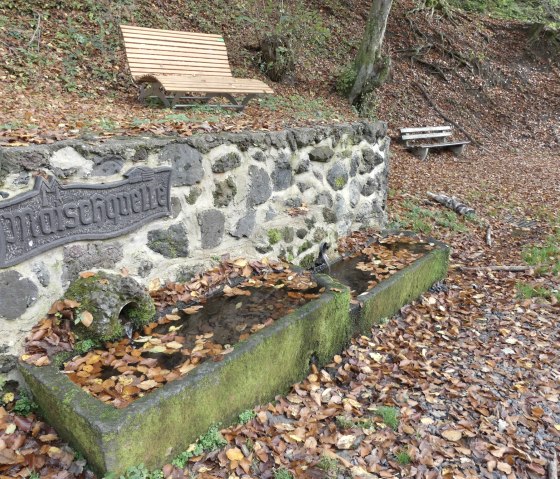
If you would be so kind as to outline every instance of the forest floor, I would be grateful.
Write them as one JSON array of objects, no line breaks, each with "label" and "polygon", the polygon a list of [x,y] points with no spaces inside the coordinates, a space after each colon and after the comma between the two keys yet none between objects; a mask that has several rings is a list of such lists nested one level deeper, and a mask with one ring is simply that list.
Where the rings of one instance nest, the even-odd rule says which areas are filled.
[{"label": "forest floor", "polygon": [[[193,457],[192,450],[157,472],[148,473],[141,466],[128,472],[128,479],[258,477],[263,479],[370,477],[464,478],[553,478],[560,449],[560,153],[560,67],[547,43],[530,43],[527,25],[456,11],[452,18],[414,9],[413,1],[397,2],[390,17],[386,45],[393,58],[392,79],[379,90],[377,103],[370,116],[388,121],[392,138],[388,208],[391,226],[410,229],[449,243],[453,250],[447,279],[365,337],[356,338],[349,348],[321,371],[313,371],[287,395],[245,414],[240,424],[220,431],[228,445],[206,438],[205,444],[221,446]],[[254,103],[241,114],[194,109],[180,113],[138,105],[126,71],[122,49],[116,48],[99,66],[70,56],[65,44],[83,41],[99,61],[101,53],[77,19],[62,9],[50,12],[52,20],[65,19],[70,28],[57,32],[56,23],[44,20],[41,58],[22,57],[21,46],[28,45],[33,28],[17,35],[16,20],[32,22],[33,13],[0,9],[0,43],[6,68],[0,69],[2,106],[0,145],[6,147],[55,141],[84,135],[191,134],[199,131],[273,129],[310,123],[357,120],[358,116],[335,91],[335,72],[345,58],[353,58],[367,14],[366,2],[307,2],[316,8],[298,15],[319,46],[303,54],[292,84],[271,84],[278,95]],[[0,478],[21,477],[60,479],[91,476],[84,464],[31,409],[33,404],[14,395],[0,410]],[[125,9],[118,15],[140,18],[151,8],[168,9],[153,26],[224,32],[236,74],[264,79],[252,61],[255,26],[240,13],[250,2],[236,2],[239,13],[230,20],[214,12],[180,16],[175,2],[124,2],[139,7],[131,13]],[[397,127],[445,123],[423,95],[422,87],[432,102],[476,140],[459,159],[447,153],[431,153],[426,161],[420,162],[397,143]],[[428,200],[427,191],[454,195],[477,210],[473,219],[466,219]],[[488,267],[526,265],[524,272],[500,271]],[[332,33],[323,42],[319,21]]]}]

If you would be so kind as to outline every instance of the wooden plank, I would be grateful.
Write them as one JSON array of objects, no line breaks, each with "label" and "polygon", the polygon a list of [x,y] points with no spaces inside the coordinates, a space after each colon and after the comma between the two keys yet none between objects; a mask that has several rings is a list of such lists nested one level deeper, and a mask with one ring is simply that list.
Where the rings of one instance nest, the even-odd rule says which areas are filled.
[{"label": "wooden plank", "polygon": [[142,60],[133,58],[129,60],[129,64],[132,68],[133,65],[142,68],[153,66],[159,68],[166,68],[184,70],[189,70],[190,68],[214,70],[221,70],[230,71],[229,65],[225,64],[189,62],[174,61],[160,60],[155,59],[151,60]]},{"label": "wooden plank", "polygon": [[464,141],[453,142],[443,143],[427,144],[415,145],[411,145],[410,148],[420,147],[425,148],[447,147],[452,146],[458,146],[472,143],[468,140],[464,140]]},{"label": "wooden plank", "polygon": [[129,59],[133,59],[135,61],[143,61],[148,62],[152,61],[159,62],[184,62],[215,65],[223,65],[229,67],[229,63],[226,58],[218,57],[203,57],[179,56],[171,54],[159,55],[153,55],[148,52],[142,51],[143,52],[134,53],[127,55]]},{"label": "wooden plank", "polygon": [[441,133],[437,133],[417,134],[412,134],[402,135],[402,140],[406,141],[409,140],[427,138],[435,138],[451,136],[452,132],[445,132]]},{"label": "wooden plank", "polygon": [[120,27],[123,32],[138,33],[143,33],[147,35],[157,35],[186,37],[187,36],[192,37],[196,37],[212,39],[223,39],[222,35],[218,34],[211,34],[195,32],[192,32],[177,30],[155,29],[135,26],[131,25],[120,25]]},{"label": "wooden plank", "polygon": [[166,46],[179,45],[185,45],[212,50],[226,50],[225,43],[221,42],[214,42],[198,40],[186,39],[162,38],[154,38],[142,36],[138,36],[122,35],[126,43],[131,44],[142,44],[142,43]]},{"label": "wooden plank", "polygon": [[443,131],[450,130],[453,128],[450,126],[445,125],[447,126],[424,127],[405,128],[401,128],[399,129],[401,133],[412,133],[416,132]]},{"label": "wooden plank", "polygon": [[153,67],[131,67],[130,69],[134,76],[150,74],[159,75],[166,75],[171,73],[185,76],[192,75],[210,75],[221,77],[227,80],[233,78],[229,70],[211,70],[206,68],[200,69],[194,68],[186,70],[165,68],[160,68],[152,66]]},{"label": "wooden plank", "polygon": [[196,48],[186,47],[164,47],[160,45],[150,45],[143,43],[144,44],[140,44],[129,45],[125,45],[125,49],[128,54],[129,50],[131,54],[142,52],[149,55],[166,55],[178,57],[190,56],[198,58],[218,58],[224,60],[228,60],[227,52],[225,50],[221,52]]}]

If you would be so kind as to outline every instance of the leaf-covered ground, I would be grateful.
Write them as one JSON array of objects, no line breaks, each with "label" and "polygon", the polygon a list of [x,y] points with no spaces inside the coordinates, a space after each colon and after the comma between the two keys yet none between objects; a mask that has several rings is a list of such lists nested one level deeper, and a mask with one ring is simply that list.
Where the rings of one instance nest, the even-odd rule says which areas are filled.
[{"label": "leaf-covered ground", "polygon": [[[392,227],[409,228],[448,242],[453,247],[448,278],[369,335],[357,339],[324,369],[314,370],[286,396],[241,415],[241,424],[222,431],[227,446],[215,429],[152,477],[246,478],[333,477],[551,478],[557,469],[554,457],[560,454],[560,213],[560,122],[560,72],[556,56],[545,42],[531,43],[528,25],[457,12],[450,18],[414,9],[414,1],[396,2],[388,25],[387,44],[394,66],[391,81],[382,87],[370,116],[388,120],[393,139],[388,207]],[[43,17],[41,52],[33,51],[34,12],[11,0],[0,8],[0,46],[3,64],[0,92],[3,98],[0,140],[3,145],[49,142],[85,134],[188,134],[202,130],[272,129],[318,121],[352,120],[357,117],[334,91],[336,70],[355,52],[367,13],[367,2],[307,2],[308,9],[297,10],[302,2],[284,2],[307,24],[307,45],[293,85],[272,85],[279,95],[251,106],[241,116],[201,111],[173,112],[137,105],[116,31],[107,20],[118,14],[141,25],[224,32],[236,74],[262,78],[251,58],[258,28],[249,20],[255,1],[238,2],[235,16],[215,2],[204,11],[189,1],[189,15],[179,15],[178,2],[126,2],[115,11],[120,2],[94,2],[104,13],[96,23],[90,15],[92,2],[72,2],[82,9],[49,9],[51,20]],[[65,445],[32,413],[23,423],[28,404],[5,398],[5,409],[0,409],[0,477],[84,478],[83,461],[70,457]],[[397,144],[397,127],[446,123],[433,108],[434,104],[483,146],[471,146],[461,158],[432,153],[421,163]],[[427,192],[452,194],[477,210],[474,218],[465,219],[428,200]],[[130,473],[129,478],[148,478],[148,472],[140,466]],[[277,11],[260,8],[267,21],[274,21]],[[511,266],[527,266],[521,271],[502,270]]]}]

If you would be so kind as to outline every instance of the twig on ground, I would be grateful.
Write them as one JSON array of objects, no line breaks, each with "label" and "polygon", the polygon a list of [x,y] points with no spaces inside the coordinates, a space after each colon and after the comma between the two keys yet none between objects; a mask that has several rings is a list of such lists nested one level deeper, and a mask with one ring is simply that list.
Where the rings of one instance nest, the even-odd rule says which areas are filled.
[{"label": "twig on ground", "polygon": [[36,36],[37,38],[37,52],[39,52],[40,48],[41,28],[41,15],[37,13],[37,25],[35,30],[28,44],[30,47],[33,42],[35,38]]},{"label": "twig on ground", "polygon": [[487,246],[492,247],[492,229],[490,224],[487,225],[486,234],[486,242]]},{"label": "twig on ground", "polygon": [[549,460],[548,469],[548,479],[558,479],[558,459],[557,455],[555,451],[553,451],[553,458],[550,462]]},{"label": "twig on ground", "polygon": [[458,214],[463,215],[474,214],[475,210],[472,208],[459,201],[457,198],[448,196],[443,194],[435,194],[430,192],[426,192],[430,199],[437,202],[454,211]]}]

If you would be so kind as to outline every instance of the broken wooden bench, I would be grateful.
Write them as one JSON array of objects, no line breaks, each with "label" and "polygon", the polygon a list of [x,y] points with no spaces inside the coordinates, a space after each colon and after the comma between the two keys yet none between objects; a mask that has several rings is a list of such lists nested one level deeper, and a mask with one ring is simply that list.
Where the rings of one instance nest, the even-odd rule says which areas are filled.
[{"label": "broken wooden bench", "polygon": [[467,140],[453,141],[449,141],[449,137],[453,135],[452,126],[445,125],[445,126],[422,127],[410,128],[400,128],[401,139],[405,144],[407,149],[420,159],[425,160],[430,149],[450,149],[454,154],[458,156],[463,152],[466,145],[471,142]]},{"label": "broken wooden bench", "polygon": [[254,79],[234,78],[229,64],[226,46],[222,37],[218,35],[146,28],[127,25],[121,25],[127,59],[131,75],[140,88],[139,99],[145,102],[151,98],[157,98],[167,107],[176,108],[196,105],[199,100],[207,104],[212,98],[227,98],[228,104],[212,105],[243,110],[250,100],[260,95],[273,93],[272,89],[264,82]]}]

